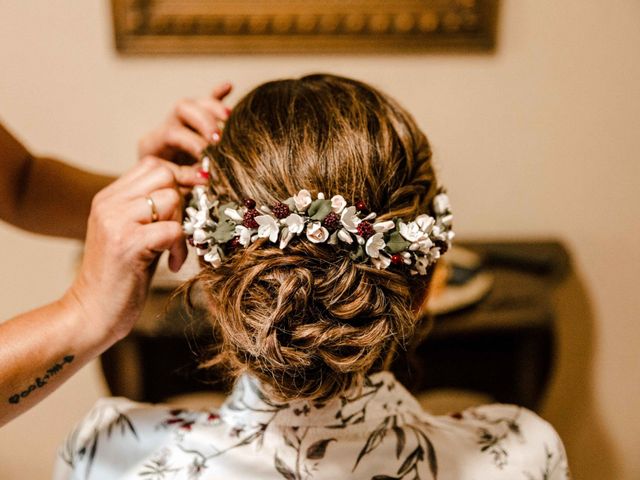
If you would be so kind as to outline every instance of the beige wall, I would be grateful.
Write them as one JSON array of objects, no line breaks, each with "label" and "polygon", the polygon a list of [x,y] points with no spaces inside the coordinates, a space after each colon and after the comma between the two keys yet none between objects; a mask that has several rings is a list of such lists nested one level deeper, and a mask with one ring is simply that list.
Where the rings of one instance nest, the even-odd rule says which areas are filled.
[{"label": "beige wall", "polygon": [[[120,58],[114,53],[108,2],[69,1],[61,2],[0,0],[0,117],[34,149],[71,160],[88,168],[120,173],[134,162],[134,145],[139,135],[160,120],[178,97],[205,94],[216,81],[233,80],[240,94],[262,80],[317,71],[329,71],[360,78],[382,87],[410,108],[431,138],[441,171],[454,203],[460,237],[558,236],[567,242],[592,301],[591,310],[563,306],[567,321],[561,325],[561,365],[545,413],[565,439],[577,479],[640,479],[640,354],[640,310],[637,279],[640,269],[638,246],[640,209],[638,153],[640,149],[640,2],[636,0],[576,1],[504,0],[500,24],[499,47],[495,55],[327,56],[220,56],[177,58]],[[35,409],[0,431],[0,478],[47,478],[55,445],[105,388],[93,364]],[[4,318],[57,297],[70,282],[76,244],[31,236],[2,225],[0,229],[1,314]]]}]

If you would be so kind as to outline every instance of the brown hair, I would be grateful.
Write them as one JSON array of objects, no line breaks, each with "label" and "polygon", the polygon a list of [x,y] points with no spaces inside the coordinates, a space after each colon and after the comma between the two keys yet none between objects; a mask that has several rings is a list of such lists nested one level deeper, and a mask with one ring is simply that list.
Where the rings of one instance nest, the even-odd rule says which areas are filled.
[{"label": "brown hair", "polygon": [[[294,239],[283,251],[265,239],[235,251],[217,270],[206,265],[195,280],[205,293],[219,343],[215,356],[204,365],[224,364],[235,375],[247,372],[261,380],[268,395],[276,400],[302,398],[324,400],[361,385],[366,373],[382,368],[396,344],[403,344],[416,328],[415,308],[425,297],[430,277],[412,276],[406,271],[382,270],[351,260],[347,246],[319,244]],[[300,189],[308,189],[314,195],[323,191],[327,198],[340,193],[350,205],[360,198],[384,221],[398,216],[408,220],[428,211],[437,188],[429,143],[410,115],[393,100],[364,83],[331,75],[311,75],[300,79],[273,81],[259,86],[243,98],[233,110],[219,144],[209,149],[217,179],[215,184],[232,200],[254,199],[258,204],[271,205],[296,194]]]}]

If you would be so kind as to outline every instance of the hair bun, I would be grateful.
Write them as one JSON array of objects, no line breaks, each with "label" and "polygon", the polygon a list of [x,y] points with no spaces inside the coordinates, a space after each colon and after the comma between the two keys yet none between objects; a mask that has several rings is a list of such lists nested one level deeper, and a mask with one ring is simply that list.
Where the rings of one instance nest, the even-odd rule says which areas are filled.
[{"label": "hair bun", "polygon": [[215,363],[223,361],[237,374],[247,372],[259,378],[275,398],[284,400],[297,397],[319,399],[326,399],[360,383],[362,374],[378,366],[394,344],[407,338],[413,329],[415,318],[410,309],[412,287],[405,276],[353,262],[347,257],[336,259],[334,250],[305,242],[298,242],[285,251],[253,245],[232,255],[228,262],[217,269],[204,269],[198,278],[203,283],[213,305],[214,324],[221,335],[234,348],[223,348]]}]

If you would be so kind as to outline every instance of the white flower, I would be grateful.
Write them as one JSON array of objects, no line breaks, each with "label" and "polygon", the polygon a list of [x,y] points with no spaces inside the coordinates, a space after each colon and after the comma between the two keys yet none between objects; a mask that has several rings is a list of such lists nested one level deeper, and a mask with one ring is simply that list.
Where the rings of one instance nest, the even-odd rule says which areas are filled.
[{"label": "white flower", "polygon": [[417,242],[414,242],[418,245],[417,249],[424,253],[428,253],[430,250],[434,245],[433,241],[426,235]]},{"label": "white flower", "polygon": [[285,227],[282,232],[282,233],[279,246],[280,249],[284,249],[289,243],[294,236],[294,233],[290,231],[287,227]]},{"label": "white flower", "polygon": [[447,233],[447,241],[449,245],[450,245],[455,236],[455,232],[451,230],[450,229]]},{"label": "white flower", "polygon": [[353,240],[351,236],[348,232],[348,231],[344,229],[340,229],[337,235],[340,240],[344,242],[349,244],[353,243]]},{"label": "white flower", "polygon": [[437,240],[447,241],[446,240],[446,232],[443,226],[443,225],[437,223],[433,228],[431,234],[431,236]]},{"label": "white flower", "polygon": [[210,201],[204,189],[200,190],[194,190],[194,196],[196,197],[198,206],[200,210],[204,210],[208,211],[214,205],[215,201]]},{"label": "white flower", "polygon": [[277,241],[279,233],[279,227],[275,218],[269,215],[260,215],[255,217],[255,221],[259,224],[258,233],[258,238],[269,238],[270,241],[274,243]]},{"label": "white flower", "polygon": [[317,196],[318,199],[320,199],[324,200],[325,198],[325,196],[323,192],[319,192]]},{"label": "white flower", "polygon": [[368,256],[372,258],[378,258],[380,255],[379,251],[384,248],[386,244],[383,238],[383,233],[375,233],[367,240],[365,246],[365,250]]},{"label": "white flower", "polygon": [[356,212],[356,206],[351,206],[344,209],[341,214],[341,222],[346,230],[352,233],[357,233],[357,227],[361,220],[357,217]]},{"label": "white flower", "polygon": [[387,232],[391,230],[395,227],[395,223],[393,221],[389,220],[389,221],[380,222],[373,224],[373,227],[376,232],[380,232],[383,233]]},{"label": "white flower", "polygon": [[415,222],[418,226],[421,231],[426,233],[430,232],[435,223],[435,219],[427,214],[421,214],[416,218]]},{"label": "white flower", "polygon": [[238,240],[241,245],[245,247],[251,243],[252,230],[242,225],[237,225],[235,228],[235,232],[238,236]]},{"label": "white flower", "polygon": [[194,198],[198,201],[197,202],[198,204],[202,196],[206,196],[206,188],[202,185],[198,185],[193,188],[192,192],[193,198]]},{"label": "white flower", "polygon": [[446,227],[451,228],[453,219],[453,215],[451,214],[447,214],[439,219],[442,225],[443,225]]},{"label": "white flower", "polygon": [[299,212],[304,212],[311,203],[311,195],[309,191],[305,189],[302,189],[293,197],[296,208]]},{"label": "white flower", "polygon": [[243,219],[243,218],[235,209],[229,208],[224,209],[224,214],[233,220],[237,222],[238,222],[242,223]]},{"label": "white flower", "polygon": [[203,244],[208,241],[209,235],[205,230],[201,229],[196,229],[193,233],[193,239],[195,244],[198,245]]},{"label": "white flower", "polygon": [[399,225],[400,234],[407,240],[411,242],[415,242],[419,240],[423,235],[423,233],[416,222],[410,222],[407,224],[403,222],[400,222]]},{"label": "white flower", "polygon": [[391,261],[389,257],[382,255],[381,255],[377,258],[372,258],[371,261],[375,268],[379,269],[386,269],[390,265]]},{"label": "white flower", "polygon": [[427,257],[421,256],[417,256],[415,266],[417,270],[420,275],[426,275],[427,271],[427,267],[428,268],[430,263]]},{"label": "white flower", "polygon": [[189,206],[186,210],[186,217],[183,222],[183,229],[186,235],[192,235],[197,227],[198,229],[198,220],[197,216],[198,212],[195,208]]},{"label": "white flower", "polygon": [[323,227],[319,222],[314,222],[307,225],[306,235],[309,240],[314,243],[320,243],[324,242],[328,239],[329,233],[327,229]]},{"label": "white flower", "polygon": [[441,193],[436,195],[433,200],[433,204],[434,210],[437,215],[442,215],[446,213],[451,210],[450,202],[448,197],[445,193]]},{"label": "white flower", "polygon": [[331,198],[331,202],[332,210],[337,214],[341,214],[341,213],[346,206],[347,203],[343,196],[339,195],[336,195]]},{"label": "white flower", "polygon": [[298,234],[302,232],[304,228],[304,219],[299,215],[295,213],[292,213],[284,219],[284,222],[287,226],[290,232],[295,233],[293,234]]},{"label": "white flower", "polygon": [[218,268],[221,264],[221,258],[218,251],[217,247],[214,247],[208,252],[204,255],[204,260],[209,263],[215,268]]},{"label": "white flower", "polygon": [[189,206],[186,210],[187,217],[183,223],[183,229],[187,235],[193,235],[196,230],[217,225],[210,217],[208,210],[199,210]]}]

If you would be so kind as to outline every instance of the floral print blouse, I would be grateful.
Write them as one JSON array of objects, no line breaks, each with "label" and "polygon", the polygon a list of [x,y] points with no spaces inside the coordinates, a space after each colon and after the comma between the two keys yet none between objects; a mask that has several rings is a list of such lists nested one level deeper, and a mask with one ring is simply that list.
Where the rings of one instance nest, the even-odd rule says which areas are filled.
[{"label": "floral print blouse", "polygon": [[563,444],[552,426],[530,411],[516,406],[496,404],[476,407],[446,416],[435,416],[423,411],[416,399],[388,371],[367,376],[364,389],[357,394],[342,396],[323,403],[298,400],[283,404],[272,402],[263,395],[256,380],[246,375],[240,378],[230,396],[219,410],[195,411],[137,403],[121,398],[101,399],[60,448],[53,480],[78,479],[98,480],[123,479],[173,480],[178,479],[277,479],[281,480],[358,479],[384,480],[401,479],[477,480],[488,479],[558,480],[570,478]]}]

